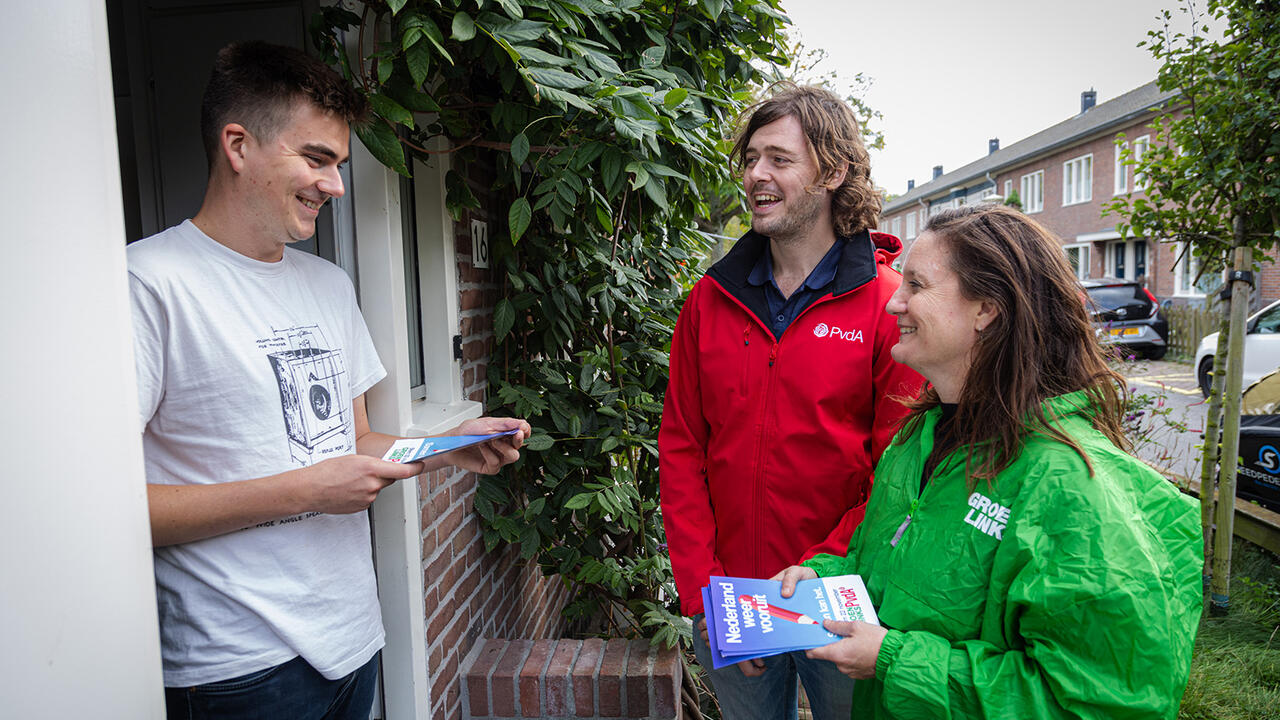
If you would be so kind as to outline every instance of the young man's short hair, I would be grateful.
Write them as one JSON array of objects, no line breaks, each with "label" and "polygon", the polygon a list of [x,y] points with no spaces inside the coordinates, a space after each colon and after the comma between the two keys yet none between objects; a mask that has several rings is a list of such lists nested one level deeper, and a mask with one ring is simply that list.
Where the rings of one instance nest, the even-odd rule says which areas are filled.
[{"label": "young man's short hair", "polygon": [[362,122],[368,113],[368,101],[329,66],[297,49],[255,41],[232,43],[218,52],[203,99],[201,117],[201,132],[211,173],[219,150],[221,130],[229,123],[239,123],[260,140],[270,140],[286,125],[300,100],[306,100],[321,110],[342,117],[348,124]]},{"label": "young man's short hair", "polygon": [[731,153],[741,169],[746,159],[747,144],[754,133],[762,127],[788,116],[795,117],[803,129],[819,169],[815,185],[822,184],[823,179],[842,169],[846,170],[844,181],[834,190],[832,198],[833,225],[838,236],[846,237],[876,226],[881,206],[881,197],[871,182],[869,155],[863,142],[859,124],[851,108],[838,96],[824,88],[813,86],[798,86],[789,82],[780,82],[771,87],[769,97],[750,108],[744,116]]}]

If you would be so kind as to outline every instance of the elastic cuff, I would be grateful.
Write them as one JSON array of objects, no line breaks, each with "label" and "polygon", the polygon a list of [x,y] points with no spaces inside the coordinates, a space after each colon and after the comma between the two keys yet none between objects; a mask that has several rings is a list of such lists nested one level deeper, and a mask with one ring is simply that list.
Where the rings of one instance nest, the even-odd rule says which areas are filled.
[{"label": "elastic cuff", "polygon": [[905,634],[900,631],[890,629],[884,638],[875,663],[875,677],[883,683],[886,679],[889,668],[905,639]]}]

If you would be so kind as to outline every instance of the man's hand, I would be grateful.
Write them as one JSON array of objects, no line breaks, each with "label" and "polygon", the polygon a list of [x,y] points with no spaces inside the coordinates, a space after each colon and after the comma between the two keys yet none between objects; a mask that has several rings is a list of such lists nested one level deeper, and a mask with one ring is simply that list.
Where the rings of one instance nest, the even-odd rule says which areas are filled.
[{"label": "man's hand", "polygon": [[305,509],[328,514],[348,514],[365,510],[373,503],[382,489],[397,481],[413,477],[423,472],[423,463],[393,463],[369,456],[354,454],[328,459],[304,469],[297,480]]},{"label": "man's hand", "polygon": [[781,580],[781,586],[780,595],[784,598],[788,598],[792,596],[796,585],[800,580],[817,578],[817,573],[813,569],[806,567],[797,565],[793,565],[786,568],[769,579],[774,580]]},{"label": "man's hand", "polygon": [[754,658],[749,660],[739,661],[736,665],[745,677],[755,677],[763,675],[767,668],[763,658]]},{"label": "man's hand", "polygon": [[840,622],[825,619],[824,628],[830,632],[843,636],[843,639],[828,645],[806,651],[806,656],[812,659],[828,660],[834,663],[839,671],[855,679],[867,679],[875,676],[875,665],[883,640],[887,633],[885,628],[860,621]]},{"label": "man's hand", "polygon": [[483,474],[494,474],[504,466],[519,460],[519,449],[523,443],[531,434],[531,427],[527,421],[517,418],[483,417],[465,421],[448,434],[453,435],[481,435],[518,429],[516,434],[508,437],[500,438],[449,453],[441,457],[447,462],[462,469]]}]

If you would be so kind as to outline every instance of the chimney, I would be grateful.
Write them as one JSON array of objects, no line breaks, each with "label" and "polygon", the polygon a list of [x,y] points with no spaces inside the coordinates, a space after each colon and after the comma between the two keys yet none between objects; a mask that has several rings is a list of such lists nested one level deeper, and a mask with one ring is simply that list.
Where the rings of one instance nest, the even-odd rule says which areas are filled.
[{"label": "chimney", "polygon": [[907,191],[909,192],[913,190],[915,186],[915,182],[914,179],[909,179],[907,182]]},{"label": "chimney", "polygon": [[1081,114],[1085,113],[1096,105],[1096,91],[1092,88],[1081,93]]},{"label": "chimney", "polygon": [[938,165],[933,167],[932,179],[936,180],[943,175],[943,165]]},{"label": "chimney", "polygon": [[990,138],[988,146],[988,154],[992,154],[1000,149],[1000,142],[998,138]]}]

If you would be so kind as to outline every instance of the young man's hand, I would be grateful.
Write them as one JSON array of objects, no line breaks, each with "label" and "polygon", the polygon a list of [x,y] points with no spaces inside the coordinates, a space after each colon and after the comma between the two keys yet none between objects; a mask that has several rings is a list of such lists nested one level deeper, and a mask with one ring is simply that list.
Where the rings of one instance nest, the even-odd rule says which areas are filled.
[{"label": "young man's hand", "polygon": [[303,493],[302,505],[306,510],[331,514],[348,514],[365,510],[375,501],[380,491],[396,481],[411,478],[423,472],[423,463],[393,463],[365,455],[353,454],[330,458],[302,470],[299,492]]},{"label": "young man's hand", "polygon": [[519,460],[519,449],[523,443],[531,434],[531,427],[527,421],[517,418],[483,417],[465,421],[447,435],[483,435],[515,429],[520,430],[516,434],[454,451],[443,456],[446,461],[459,468],[483,474],[494,474],[504,466]]}]

